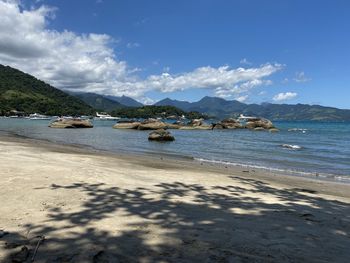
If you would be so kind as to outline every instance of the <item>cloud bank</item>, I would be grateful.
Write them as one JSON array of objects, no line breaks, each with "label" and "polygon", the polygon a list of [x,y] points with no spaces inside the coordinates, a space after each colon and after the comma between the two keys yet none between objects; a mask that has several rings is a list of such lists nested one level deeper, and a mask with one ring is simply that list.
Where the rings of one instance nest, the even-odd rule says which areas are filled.
[{"label": "cloud bank", "polygon": [[242,101],[246,98],[244,94],[259,86],[271,85],[272,81],[265,79],[284,67],[278,63],[266,64],[252,68],[238,68],[234,69],[227,66],[216,67],[207,66],[197,68],[191,71],[177,74],[170,74],[166,72],[158,75],[151,75],[143,79],[137,76],[138,69],[130,68],[126,62],[118,59],[112,46],[115,41],[111,36],[104,34],[79,34],[66,30],[61,32],[49,29],[48,24],[55,14],[55,9],[44,5],[38,8],[28,9],[23,9],[18,1],[0,0],[0,63],[14,67],[33,75],[49,83],[58,88],[74,91],[92,92],[109,95],[124,95],[146,100],[145,95],[148,91],[169,92],[180,91],[188,89],[211,89],[217,96],[225,98],[241,97]]},{"label": "cloud bank", "polygon": [[283,93],[280,93],[274,96],[273,99],[273,100],[278,102],[281,101],[289,100],[294,98],[297,97],[297,93],[293,92],[287,92]]}]

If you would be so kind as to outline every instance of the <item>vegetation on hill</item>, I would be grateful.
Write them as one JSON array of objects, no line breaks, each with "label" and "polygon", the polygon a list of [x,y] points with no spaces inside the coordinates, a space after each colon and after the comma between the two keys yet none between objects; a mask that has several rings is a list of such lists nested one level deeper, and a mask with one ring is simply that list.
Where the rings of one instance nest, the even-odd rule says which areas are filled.
[{"label": "vegetation on hill", "polygon": [[110,113],[114,116],[118,116],[124,118],[149,118],[166,117],[175,116],[180,117],[183,115],[188,118],[191,119],[202,118],[206,117],[206,116],[197,112],[186,112],[182,110],[172,106],[156,106],[152,105],[154,106],[145,106],[136,108],[134,107],[120,108],[115,110]]},{"label": "vegetation on hill", "polygon": [[0,115],[7,115],[9,112],[14,110],[23,112],[26,114],[37,112],[38,113],[50,115],[82,115],[93,114],[94,109],[79,99],[65,93],[28,74],[22,72],[16,69],[6,66],[0,65]]}]

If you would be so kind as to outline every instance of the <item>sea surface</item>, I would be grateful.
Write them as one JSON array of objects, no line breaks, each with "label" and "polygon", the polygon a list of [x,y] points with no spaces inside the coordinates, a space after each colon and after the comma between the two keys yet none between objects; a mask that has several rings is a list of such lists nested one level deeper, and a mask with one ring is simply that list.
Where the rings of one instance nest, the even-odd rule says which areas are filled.
[{"label": "sea surface", "polygon": [[94,129],[56,129],[48,128],[49,120],[39,120],[0,118],[0,130],[31,138],[47,140],[60,143],[81,145],[112,152],[148,154],[163,154],[190,157],[202,162],[209,162],[266,169],[277,172],[282,171],[298,175],[306,175],[337,179],[343,181],[350,181],[350,123],[295,122],[273,122],[281,131],[277,133],[271,133],[262,131],[238,130],[170,130],[177,140],[173,142],[161,143],[147,141],[149,131],[125,130],[112,129],[114,121],[94,121]]}]

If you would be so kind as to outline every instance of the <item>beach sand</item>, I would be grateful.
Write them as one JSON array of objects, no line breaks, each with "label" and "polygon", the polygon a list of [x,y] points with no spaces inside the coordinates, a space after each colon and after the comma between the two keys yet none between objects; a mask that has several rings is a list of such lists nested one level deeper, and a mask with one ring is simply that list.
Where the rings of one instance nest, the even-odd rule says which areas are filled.
[{"label": "beach sand", "polygon": [[350,185],[276,174],[258,170],[203,164],[189,159],[176,159],[163,156],[136,156],[104,153],[72,146],[55,145],[51,143],[3,135],[0,139],[0,230],[0,262],[30,262],[35,253],[34,262],[350,262]]}]

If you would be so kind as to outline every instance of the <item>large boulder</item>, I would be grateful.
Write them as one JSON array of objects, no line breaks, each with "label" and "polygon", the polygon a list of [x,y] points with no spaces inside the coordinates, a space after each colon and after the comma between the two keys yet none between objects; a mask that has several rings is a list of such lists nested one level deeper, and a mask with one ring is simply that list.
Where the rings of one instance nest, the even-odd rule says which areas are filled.
[{"label": "large boulder", "polygon": [[148,140],[153,141],[173,141],[175,140],[174,136],[171,135],[170,132],[163,129],[157,129],[159,130],[152,131],[149,135]]},{"label": "large boulder", "polygon": [[200,118],[202,119],[194,119],[188,124],[191,126],[195,126],[193,127],[197,126],[201,126],[206,124],[204,124],[204,119]]},{"label": "large boulder", "polygon": [[178,129],[183,126],[179,124],[166,123],[167,130],[168,129]]},{"label": "large boulder", "polygon": [[251,120],[246,123],[245,128],[252,129],[260,128],[267,129],[267,130],[270,129],[274,128],[274,126],[272,122],[270,120],[266,119],[257,119],[255,120]]},{"label": "large boulder", "polygon": [[93,128],[93,124],[88,120],[76,119],[59,119],[54,121],[48,126],[51,128]]},{"label": "large boulder", "polygon": [[181,130],[212,130],[213,128],[213,126],[211,125],[203,125],[199,126],[184,126],[178,128]]},{"label": "large boulder", "polygon": [[226,129],[226,127],[221,123],[215,123],[217,124],[213,124],[213,129]]},{"label": "large boulder", "polygon": [[226,129],[234,129],[241,128],[243,127],[239,121],[232,118],[227,118],[229,119],[225,119],[220,122],[222,126]]},{"label": "large boulder", "polygon": [[164,122],[154,119],[149,119],[144,121],[138,126],[138,130],[150,130],[165,129],[167,128],[167,124],[164,123]]},{"label": "large boulder", "polygon": [[119,123],[116,123],[113,127],[113,128],[118,129],[137,129],[141,123],[139,122],[123,122]]}]

